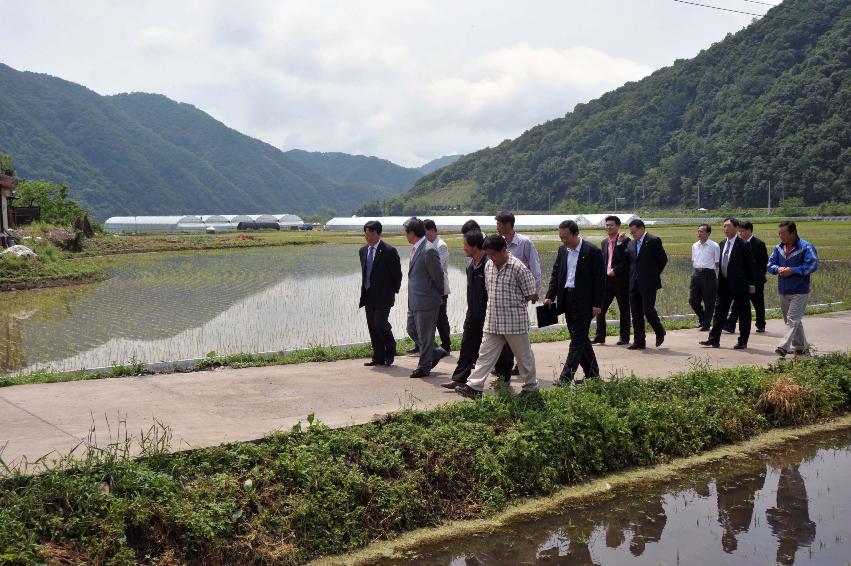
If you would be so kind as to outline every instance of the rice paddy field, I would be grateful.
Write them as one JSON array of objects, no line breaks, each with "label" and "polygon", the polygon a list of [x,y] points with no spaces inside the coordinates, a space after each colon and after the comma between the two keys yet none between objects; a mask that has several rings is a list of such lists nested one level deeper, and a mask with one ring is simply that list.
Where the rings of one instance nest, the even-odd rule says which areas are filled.
[{"label": "rice paddy field", "polygon": [[[287,350],[319,345],[339,345],[369,340],[362,312],[357,309],[360,273],[357,250],[360,234],[322,234],[328,244],[320,245],[117,255],[102,259],[111,278],[102,282],[73,287],[4,293],[0,302],[0,371],[11,373],[47,368],[62,370],[102,367],[134,361],[151,362],[197,358],[212,352],[222,354]],[[851,223],[810,223],[800,223],[799,234],[817,246],[822,264],[814,278],[810,303],[851,302]],[[690,271],[690,246],[696,239],[696,227],[650,227],[650,232],[660,236],[670,257],[656,306],[663,316],[691,313],[687,303]],[[460,332],[465,312],[464,258],[459,234],[443,235],[451,249],[449,317],[454,332]],[[531,234],[541,254],[545,289],[559,243],[555,232]],[[403,337],[405,325],[406,281],[390,317],[397,337]],[[776,225],[757,225],[754,233],[771,245],[776,244]],[[767,307],[777,307],[776,282],[770,275],[766,291]],[[406,274],[407,242],[399,235],[386,238],[399,248]],[[584,230],[581,235],[597,243],[603,238],[603,230]],[[722,237],[720,227],[713,227],[715,240]]]}]

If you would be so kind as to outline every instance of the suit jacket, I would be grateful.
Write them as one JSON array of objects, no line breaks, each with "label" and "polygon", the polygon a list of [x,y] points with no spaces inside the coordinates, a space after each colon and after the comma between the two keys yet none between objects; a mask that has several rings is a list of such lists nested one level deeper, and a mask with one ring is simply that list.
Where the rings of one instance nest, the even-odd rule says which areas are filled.
[{"label": "suit jacket", "polygon": [[400,290],[402,278],[402,273],[400,260],[397,249],[381,240],[376,248],[370,280],[370,290],[365,289],[367,255],[369,246],[365,245],[359,249],[359,254],[362,271],[362,276],[359,308],[368,305],[375,308],[391,308],[395,302],[395,296]]},{"label": "suit jacket", "polygon": [[[617,288],[627,288],[629,283],[630,261],[627,252],[628,246],[631,241],[630,237],[624,237],[624,239],[616,243],[612,260],[612,268],[615,272],[615,276],[611,278],[606,275],[607,284],[611,283]],[[601,241],[601,249],[603,257],[603,261],[604,271],[606,271],[609,259],[609,255],[608,236]]]},{"label": "suit jacket", "polygon": [[751,239],[748,243],[755,265],[755,273],[754,277],[757,285],[763,285],[767,282],[766,275],[767,267],[769,258],[766,244],[760,239],[753,235]]},{"label": "suit jacket", "polygon": [[419,247],[409,266],[408,277],[408,309],[413,311],[420,310],[438,309],[443,301],[444,289],[444,276],[438,251],[425,240]]},{"label": "suit jacket", "polygon": [[[736,237],[729,257],[726,278],[723,274],[719,265],[719,287],[725,286],[730,293],[738,294],[743,293],[748,293],[748,287],[755,284],[755,266],[750,247],[745,241],[738,237]],[[723,265],[724,250],[726,242],[719,244],[721,248],[721,265]]]},{"label": "suit jacket", "polygon": [[[605,269],[601,250],[584,239],[579,247],[579,256],[576,267],[574,289],[575,299],[582,309],[587,310],[587,315],[591,316],[593,306],[601,309],[606,282]],[[558,250],[556,259],[553,267],[546,298],[556,302],[557,313],[562,314],[566,312],[566,296],[565,285],[567,280],[568,260],[567,246],[561,245]]]},{"label": "suit jacket", "polygon": [[489,260],[486,254],[477,268],[474,269],[471,261],[466,268],[467,280],[467,303],[466,322],[483,325],[486,313],[488,296],[485,281],[485,267]]},{"label": "suit jacket", "polygon": [[667,263],[667,255],[663,247],[661,239],[651,234],[646,233],[640,254],[637,251],[637,243],[634,239],[628,243],[627,254],[630,259],[630,292],[637,290],[643,293],[655,291],[661,288],[661,275]]}]

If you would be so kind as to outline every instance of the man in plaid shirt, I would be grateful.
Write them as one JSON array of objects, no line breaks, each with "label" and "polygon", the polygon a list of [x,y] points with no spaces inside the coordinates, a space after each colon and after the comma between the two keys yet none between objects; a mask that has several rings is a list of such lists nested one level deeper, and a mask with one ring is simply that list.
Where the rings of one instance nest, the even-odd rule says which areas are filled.
[{"label": "man in plaid shirt", "polygon": [[527,301],[537,302],[538,297],[537,283],[533,274],[523,263],[508,252],[505,240],[499,234],[486,237],[483,246],[490,261],[485,268],[485,282],[488,298],[484,327],[484,335],[476,368],[470,376],[466,385],[454,388],[457,393],[471,398],[480,397],[489,374],[495,365],[505,344],[510,346],[517,360],[524,392],[538,390],[534,357],[529,339],[529,320],[527,308]]}]

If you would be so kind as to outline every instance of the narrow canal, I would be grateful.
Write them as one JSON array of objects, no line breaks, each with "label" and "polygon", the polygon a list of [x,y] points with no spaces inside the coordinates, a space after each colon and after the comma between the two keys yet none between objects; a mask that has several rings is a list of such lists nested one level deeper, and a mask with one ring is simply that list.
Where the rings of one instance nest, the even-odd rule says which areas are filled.
[{"label": "narrow canal", "polygon": [[756,455],[746,461],[714,463],[683,476],[616,494],[605,500],[564,509],[544,517],[517,523],[487,535],[466,537],[438,545],[420,548],[392,564],[501,565],[539,564],[544,565],[640,564],[725,565],[807,564],[846,565],[851,562],[851,428],[843,431],[802,439]]}]

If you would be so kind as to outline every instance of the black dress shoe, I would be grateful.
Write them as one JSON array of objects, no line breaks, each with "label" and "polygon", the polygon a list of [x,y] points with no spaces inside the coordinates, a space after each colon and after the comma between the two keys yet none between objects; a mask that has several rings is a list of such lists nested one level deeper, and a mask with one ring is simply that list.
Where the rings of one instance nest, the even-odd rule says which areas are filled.
[{"label": "black dress shoe", "polygon": [[596,337],[591,341],[593,345],[594,344],[604,344],[605,342],[605,338],[603,337]]},{"label": "black dress shoe", "polygon": [[664,331],[661,335],[657,335],[656,338],[655,344],[657,348],[661,346],[663,344],[666,334]]},{"label": "black dress shoe", "polygon": [[705,341],[700,341],[699,344],[703,346],[710,346],[714,348],[719,348],[720,346],[720,342],[712,340],[703,340]]},{"label": "black dress shoe", "polygon": [[387,367],[388,367],[392,366],[394,362],[394,358],[386,359],[383,365]]},{"label": "black dress shoe", "polygon": [[735,327],[731,327],[727,326],[723,328],[724,331],[731,334],[735,333]]},{"label": "black dress shoe", "polygon": [[430,373],[429,371],[420,368],[416,368],[409,376],[411,378],[419,378],[428,377]]},{"label": "black dress shoe", "polygon": [[462,387],[467,384],[465,383],[467,382],[455,381],[454,380],[449,382],[441,384],[441,387],[453,390],[457,387]]},{"label": "black dress shoe", "polygon": [[417,347],[413,347],[406,350],[406,353],[411,355],[420,353]]},{"label": "black dress shoe", "polygon": [[643,344],[634,343],[627,347],[628,350],[641,350],[646,349],[646,345],[644,344]]},{"label": "black dress shoe", "polygon": [[775,350],[775,353],[779,355],[781,357],[785,357],[788,353],[785,349],[781,347],[777,347]]},{"label": "black dress shoe", "polygon": [[380,365],[384,362],[370,361],[368,362],[364,362],[363,366],[370,367]]},{"label": "black dress shoe", "polygon": [[470,387],[469,385],[465,384],[455,388],[455,392],[461,395],[469,398],[476,399],[482,397],[483,393]]},{"label": "black dress shoe", "polygon": [[748,344],[739,342],[732,348],[737,350],[742,349],[746,349]]},{"label": "black dress shoe", "polygon": [[620,340],[615,344],[619,346],[629,344],[629,340],[628,339],[626,340]]},{"label": "black dress shoe", "polygon": [[701,331],[707,332],[710,331],[710,327],[708,326],[702,326],[698,329]]},{"label": "black dress shoe", "polygon": [[760,327],[756,328],[756,330],[757,333],[762,333],[766,332],[766,331],[765,327]]}]

